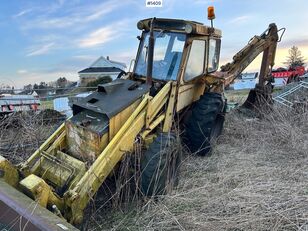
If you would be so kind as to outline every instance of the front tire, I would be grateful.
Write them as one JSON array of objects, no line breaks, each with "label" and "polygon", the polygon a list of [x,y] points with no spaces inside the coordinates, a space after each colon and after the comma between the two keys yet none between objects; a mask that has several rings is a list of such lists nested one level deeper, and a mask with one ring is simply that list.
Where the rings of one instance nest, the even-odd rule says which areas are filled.
[{"label": "front tire", "polygon": [[225,112],[225,102],[222,95],[223,94],[208,92],[203,95],[200,98],[195,104],[192,110],[192,114],[188,120],[185,124],[185,138],[186,144],[192,153],[195,153],[202,156],[208,154],[212,149],[212,141],[216,139],[221,133],[223,128]]},{"label": "front tire", "polygon": [[144,195],[149,196],[164,195],[175,185],[177,181],[179,168],[181,157],[179,150],[177,150],[176,139],[175,135],[166,133],[160,133],[150,145],[148,149],[143,156],[141,162],[141,190]]}]

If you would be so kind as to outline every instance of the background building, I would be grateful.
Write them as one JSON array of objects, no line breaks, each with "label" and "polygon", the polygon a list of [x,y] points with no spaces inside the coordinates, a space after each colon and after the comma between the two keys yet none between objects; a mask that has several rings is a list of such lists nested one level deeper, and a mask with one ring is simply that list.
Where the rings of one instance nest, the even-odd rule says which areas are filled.
[{"label": "background building", "polygon": [[250,73],[242,73],[235,81],[230,87],[232,89],[236,90],[249,89],[253,89],[258,82],[258,72],[254,72]]},{"label": "background building", "polygon": [[33,92],[33,95],[0,95],[0,115],[4,113],[8,113],[22,111],[28,111],[32,110],[34,111],[38,110],[39,104],[40,106],[40,101],[38,98],[36,93],[34,94]]},{"label": "background building", "polygon": [[124,63],[119,62],[111,60],[110,60],[108,56],[106,58],[102,56],[96,60],[90,67],[82,70],[78,72],[80,80],[80,86],[85,86],[89,83],[103,77],[108,76],[112,78],[113,80],[118,76],[120,72],[125,70],[126,68],[126,64]]}]

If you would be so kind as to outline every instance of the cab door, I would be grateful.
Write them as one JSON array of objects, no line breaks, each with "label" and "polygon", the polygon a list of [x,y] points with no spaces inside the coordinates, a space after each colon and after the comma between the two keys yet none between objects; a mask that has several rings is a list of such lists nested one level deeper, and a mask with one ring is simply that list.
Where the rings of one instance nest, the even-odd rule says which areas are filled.
[{"label": "cab door", "polygon": [[205,85],[197,81],[199,78],[204,76],[209,73],[215,72],[218,68],[219,63],[220,43],[220,39],[210,37],[210,38],[202,36],[204,37],[194,37],[189,39],[187,43],[189,44],[187,48],[186,56],[180,78],[180,82],[178,98],[177,103],[177,111],[179,111],[192,103],[200,98],[200,95],[204,94]]}]

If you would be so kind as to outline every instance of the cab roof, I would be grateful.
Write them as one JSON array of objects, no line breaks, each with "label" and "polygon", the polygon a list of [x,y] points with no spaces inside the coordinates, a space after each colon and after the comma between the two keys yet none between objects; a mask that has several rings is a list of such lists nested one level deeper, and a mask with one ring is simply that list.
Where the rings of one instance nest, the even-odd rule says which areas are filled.
[{"label": "cab roof", "polygon": [[152,19],[154,19],[153,23],[154,27],[154,29],[160,29],[168,31],[186,33],[186,34],[203,35],[212,35],[217,37],[221,37],[221,30],[220,30],[216,28],[209,27],[200,22],[185,20],[178,19],[158,18],[148,18],[146,19],[140,20],[137,24],[137,28],[141,30],[149,31]]}]

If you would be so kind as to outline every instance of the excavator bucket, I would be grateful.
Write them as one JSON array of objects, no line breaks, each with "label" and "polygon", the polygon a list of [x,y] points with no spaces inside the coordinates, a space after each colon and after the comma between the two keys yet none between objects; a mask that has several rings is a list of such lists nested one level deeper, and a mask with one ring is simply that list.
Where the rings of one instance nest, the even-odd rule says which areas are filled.
[{"label": "excavator bucket", "polygon": [[36,202],[31,199],[24,194],[18,191],[14,188],[9,185],[2,180],[0,180],[0,230],[8,230],[13,231],[17,230],[30,231],[48,231],[52,230],[63,231],[71,231],[78,230],[64,219],[61,218],[52,213],[48,210],[42,207]]},{"label": "excavator bucket", "polygon": [[273,103],[272,94],[272,85],[268,84],[270,85],[262,86],[263,87],[257,86],[251,90],[250,91],[246,100],[243,105],[243,107],[250,109],[254,109],[258,108],[259,109],[267,106],[272,104]]}]

